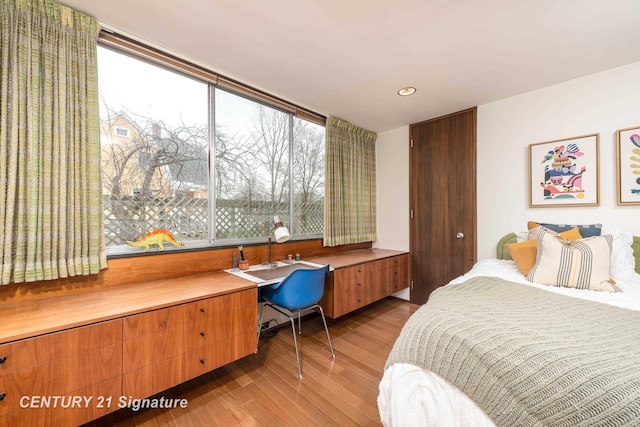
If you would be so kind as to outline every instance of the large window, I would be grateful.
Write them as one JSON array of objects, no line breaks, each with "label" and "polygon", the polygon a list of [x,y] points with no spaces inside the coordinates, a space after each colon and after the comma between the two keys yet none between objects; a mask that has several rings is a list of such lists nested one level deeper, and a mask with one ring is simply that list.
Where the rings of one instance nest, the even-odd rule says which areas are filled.
[{"label": "large window", "polygon": [[285,220],[294,237],[319,237],[323,230],[324,170],[324,127],[246,95],[233,92],[144,60],[101,46],[98,51],[103,187],[105,203],[105,234],[109,253],[126,253],[134,251],[126,243],[153,229],[167,229],[190,247],[199,247],[264,241],[270,231],[273,215],[279,215]]}]

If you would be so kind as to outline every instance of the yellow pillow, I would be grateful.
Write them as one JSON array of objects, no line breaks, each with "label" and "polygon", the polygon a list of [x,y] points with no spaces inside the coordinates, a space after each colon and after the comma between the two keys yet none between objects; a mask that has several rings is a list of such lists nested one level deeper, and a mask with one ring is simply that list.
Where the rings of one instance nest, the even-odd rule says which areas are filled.
[{"label": "yellow pillow", "polygon": [[[506,244],[505,246],[508,250],[517,267],[524,276],[527,276],[529,272],[536,262],[537,252],[537,239],[532,239],[517,243]],[[578,226],[558,234],[568,240],[578,240],[582,238],[579,232]],[[558,233],[550,231],[553,235]]]}]

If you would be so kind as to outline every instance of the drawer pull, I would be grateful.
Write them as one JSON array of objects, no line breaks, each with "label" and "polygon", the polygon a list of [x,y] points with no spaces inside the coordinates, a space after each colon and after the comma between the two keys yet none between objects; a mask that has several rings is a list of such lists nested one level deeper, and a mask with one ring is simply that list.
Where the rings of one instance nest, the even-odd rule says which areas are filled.
[{"label": "drawer pull", "polygon": [[7,358],[6,356],[1,356],[0,359],[0,364],[2,364],[6,362]]},{"label": "drawer pull", "polygon": [[5,398],[6,394],[7,393],[0,393],[0,401],[1,401]]},{"label": "drawer pull", "polygon": [[203,331],[201,331],[200,334],[200,336],[204,337],[205,336],[205,332]]},{"label": "drawer pull", "polygon": [[205,363],[204,359],[200,359],[200,362],[203,366]]},{"label": "drawer pull", "polygon": [[200,312],[204,313],[205,311],[205,309],[204,308],[200,308]]}]

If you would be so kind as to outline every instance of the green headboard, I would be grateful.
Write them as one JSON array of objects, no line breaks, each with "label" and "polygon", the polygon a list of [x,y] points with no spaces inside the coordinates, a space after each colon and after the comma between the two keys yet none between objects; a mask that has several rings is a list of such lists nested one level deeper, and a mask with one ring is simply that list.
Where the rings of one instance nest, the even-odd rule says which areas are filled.
[{"label": "green headboard", "polygon": [[[504,245],[511,243],[517,243],[517,238],[515,233],[509,233],[502,238],[498,243],[497,248],[497,258],[500,259],[510,260],[512,259],[508,250]],[[640,274],[640,236],[633,236],[632,248],[633,248],[635,260],[635,269],[636,273]]]}]

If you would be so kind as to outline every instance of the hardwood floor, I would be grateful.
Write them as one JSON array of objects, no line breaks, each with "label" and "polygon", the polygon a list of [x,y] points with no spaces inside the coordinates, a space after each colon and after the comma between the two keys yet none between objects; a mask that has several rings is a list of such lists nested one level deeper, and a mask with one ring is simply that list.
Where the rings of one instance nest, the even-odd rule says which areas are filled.
[{"label": "hardwood floor", "polygon": [[406,320],[420,306],[392,297],[387,298],[335,320],[327,319],[336,357],[332,359],[320,315],[312,315],[302,320],[302,335],[299,340],[302,363],[303,379],[298,379],[294,346],[290,326],[282,327],[273,338],[261,338],[258,353],[194,379],[157,395],[166,399],[188,399],[188,408],[131,410],[123,409],[90,423],[86,427],[118,426],[122,427],[147,426],[375,426],[381,425],[377,405],[378,386],[389,351]]}]

